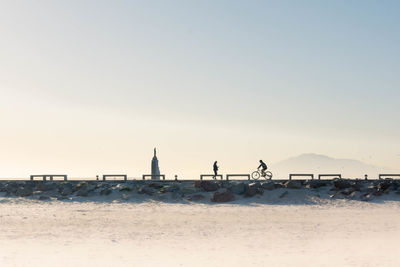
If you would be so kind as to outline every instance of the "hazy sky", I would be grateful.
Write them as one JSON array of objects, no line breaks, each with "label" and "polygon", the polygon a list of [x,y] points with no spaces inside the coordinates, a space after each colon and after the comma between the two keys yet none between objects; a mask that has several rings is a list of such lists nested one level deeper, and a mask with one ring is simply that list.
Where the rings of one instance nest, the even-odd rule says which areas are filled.
[{"label": "hazy sky", "polygon": [[400,105],[400,1],[392,1],[123,1],[0,1],[0,177],[21,177],[36,173],[65,173],[75,177],[93,176],[104,173],[125,173],[137,177],[149,171],[154,146],[158,148],[161,173],[195,179],[199,173],[209,173],[215,159],[220,162],[222,172],[249,172],[255,168],[260,158],[271,164],[288,157],[307,152],[325,154],[333,157],[358,159],[368,163],[396,168],[400,162]]}]

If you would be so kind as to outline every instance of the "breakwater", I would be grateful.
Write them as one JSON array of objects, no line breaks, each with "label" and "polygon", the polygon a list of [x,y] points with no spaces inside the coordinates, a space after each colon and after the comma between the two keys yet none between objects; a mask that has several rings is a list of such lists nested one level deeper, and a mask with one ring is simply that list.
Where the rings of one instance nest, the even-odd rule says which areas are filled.
[{"label": "breakwater", "polygon": [[344,198],[367,201],[389,194],[400,197],[400,180],[389,179],[379,180],[358,180],[335,179],[331,180],[318,180],[258,181],[211,181],[207,180],[185,181],[143,181],[139,180],[126,182],[120,181],[0,181],[0,193],[4,197],[20,197],[41,200],[76,200],[85,198],[133,200],[146,198],[163,201],[173,200],[196,201],[227,202],[248,198],[267,196],[274,196],[278,199],[283,199],[298,192],[304,192],[300,197],[307,198],[311,197],[327,199]]}]

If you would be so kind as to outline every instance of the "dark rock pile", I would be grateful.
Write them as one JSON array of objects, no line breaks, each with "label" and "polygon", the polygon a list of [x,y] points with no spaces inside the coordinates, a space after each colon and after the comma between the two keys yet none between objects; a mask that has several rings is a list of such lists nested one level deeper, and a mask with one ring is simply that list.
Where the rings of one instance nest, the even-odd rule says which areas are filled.
[{"label": "dark rock pile", "polygon": [[46,182],[38,181],[0,181],[0,190],[3,197],[27,197],[40,200],[58,199],[59,200],[92,197],[105,197],[114,196],[125,200],[138,198],[140,196],[160,200],[175,199],[173,200],[199,201],[228,202],[240,199],[273,194],[276,189],[276,199],[292,196],[291,190],[298,193],[301,188],[307,193],[320,196],[320,193],[326,193],[327,198],[345,198],[357,200],[368,201],[380,196],[392,193],[400,198],[400,180],[387,179],[383,180],[359,180],[336,179],[332,180],[312,180],[302,181],[298,180],[280,181],[210,181],[204,180],[194,181],[130,181],[126,182],[104,181],[87,181],[83,182],[73,181],[50,181]]}]

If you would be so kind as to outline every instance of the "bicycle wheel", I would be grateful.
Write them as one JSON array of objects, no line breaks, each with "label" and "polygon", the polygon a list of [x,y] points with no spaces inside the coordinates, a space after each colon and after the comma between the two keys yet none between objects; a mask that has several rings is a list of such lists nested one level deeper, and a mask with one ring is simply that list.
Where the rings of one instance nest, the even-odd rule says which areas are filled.
[{"label": "bicycle wheel", "polygon": [[273,176],[273,175],[270,171],[266,171],[265,174],[264,178],[267,179],[271,180]]},{"label": "bicycle wheel", "polygon": [[260,173],[258,171],[254,171],[251,175],[252,179],[257,180],[260,178]]}]

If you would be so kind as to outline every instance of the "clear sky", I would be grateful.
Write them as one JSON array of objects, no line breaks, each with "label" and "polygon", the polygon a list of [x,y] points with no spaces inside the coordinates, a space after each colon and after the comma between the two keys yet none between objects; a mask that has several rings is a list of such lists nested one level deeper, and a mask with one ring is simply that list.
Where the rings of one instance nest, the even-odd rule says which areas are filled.
[{"label": "clear sky", "polygon": [[301,153],[311,152],[342,158],[353,158],[372,164],[398,168],[400,161],[400,48],[400,1],[394,1],[175,1],[26,1],[2,0],[0,8],[0,177],[22,177],[35,173],[66,173],[77,178],[110,172],[125,173],[135,177],[150,172],[150,164],[154,147],[158,147],[161,173],[195,179],[199,173],[210,173],[213,162],[218,159],[222,172],[248,172],[256,168],[259,158],[270,164]]}]

